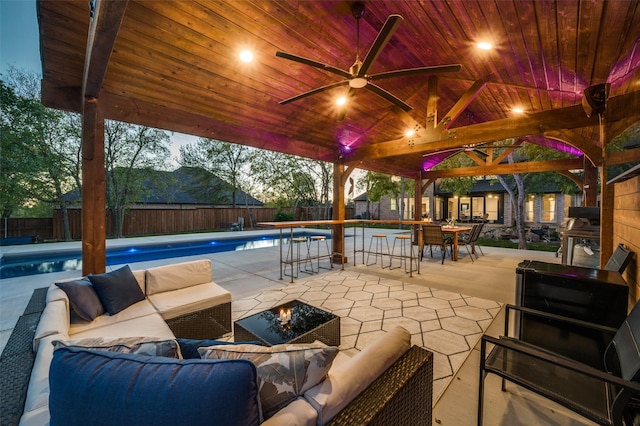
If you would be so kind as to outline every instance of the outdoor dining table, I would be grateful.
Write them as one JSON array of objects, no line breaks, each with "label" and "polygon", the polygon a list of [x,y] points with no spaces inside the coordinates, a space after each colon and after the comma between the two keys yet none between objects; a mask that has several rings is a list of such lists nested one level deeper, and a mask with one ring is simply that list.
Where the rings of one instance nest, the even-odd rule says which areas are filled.
[{"label": "outdoor dining table", "polygon": [[[343,221],[346,223],[351,223],[356,224],[356,235],[354,235],[354,240],[357,240],[357,224],[361,224],[363,228],[362,237],[362,249],[358,251],[356,241],[354,241],[354,265],[356,261],[356,252],[362,251],[362,262],[364,263],[365,246],[364,235],[364,226],[374,224],[400,225],[412,227],[415,230],[414,237],[412,244],[418,245],[419,249],[422,245],[422,226],[432,224],[432,222],[421,220],[385,220],[363,219],[354,219]],[[452,236],[453,252],[452,256],[454,261],[458,261],[458,243],[459,235],[470,232],[472,228],[469,226],[458,226],[442,225],[442,232]],[[410,251],[409,258],[411,266],[413,264],[413,251]],[[420,274],[420,262],[417,262],[416,272]],[[409,268],[409,275],[412,276],[413,266]]]},{"label": "outdoor dining table", "polygon": [[452,235],[453,251],[453,260],[456,261],[458,260],[458,243],[459,235],[462,234],[469,233],[472,229],[472,227],[466,226],[458,226],[442,225],[441,227],[444,234]]}]

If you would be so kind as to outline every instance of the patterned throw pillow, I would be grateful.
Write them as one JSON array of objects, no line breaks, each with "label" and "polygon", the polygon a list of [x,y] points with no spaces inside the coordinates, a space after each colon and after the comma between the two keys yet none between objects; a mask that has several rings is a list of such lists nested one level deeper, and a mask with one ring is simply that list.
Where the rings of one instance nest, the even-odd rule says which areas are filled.
[{"label": "patterned throw pillow", "polygon": [[110,337],[98,337],[94,338],[85,338],[65,340],[63,341],[57,340],[53,342],[55,350],[61,347],[79,347],[88,349],[122,353],[131,353],[150,356],[157,356],[182,359],[182,355],[177,340],[171,340],[149,337],[122,337],[118,338]]},{"label": "patterned throw pillow", "polygon": [[319,341],[312,344],[286,344],[267,347],[249,344],[212,346],[198,349],[202,359],[246,359],[251,361],[257,366],[259,392],[264,418],[268,418],[309,389],[324,379],[334,359],[338,353],[338,348],[327,346]]}]

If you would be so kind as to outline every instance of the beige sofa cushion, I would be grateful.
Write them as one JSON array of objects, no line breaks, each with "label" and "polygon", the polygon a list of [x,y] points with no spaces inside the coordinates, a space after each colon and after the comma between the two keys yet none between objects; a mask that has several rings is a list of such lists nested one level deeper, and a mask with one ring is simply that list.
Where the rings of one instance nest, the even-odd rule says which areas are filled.
[{"label": "beige sofa cushion", "polygon": [[382,338],[369,345],[363,350],[347,361],[338,363],[330,369],[324,381],[305,392],[304,397],[318,412],[318,425],[326,424],[343,409],[411,347],[411,335],[407,330],[401,327],[395,327]]},{"label": "beige sofa cushion", "polygon": [[49,390],[49,368],[53,355],[54,347],[52,342],[58,340],[63,340],[68,339],[68,336],[63,334],[53,334],[41,339],[40,347],[36,355],[30,378],[28,390],[25,402],[24,412],[26,412],[48,406]]},{"label": "beige sofa cushion", "polygon": [[[54,283],[52,283],[47,290],[46,301],[47,304],[53,301],[62,300],[69,306],[69,301],[68,297],[65,292]],[[71,281],[79,278],[72,278],[74,279],[62,280],[60,281]]]},{"label": "beige sofa cushion", "polygon": [[131,319],[125,320],[95,328],[87,329],[81,332],[75,333],[69,337],[75,339],[90,337],[130,337],[151,336],[163,339],[174,339],[175,336],[162,318],[159,313],[155,313]]},{"label": "beige sofa cushion", "polygon": [[225,303],[231,302],[232,298],[231,293],[216,284],[209,282],[210,283],[197,285],[168,292],[156,293],[147,298],[166,320],[172,319],[182,315],[210,308]]},{"label": "beige sofa cushion", "polygon": [[198,261],[188,262],[147,269],[146,274],[146,292],[147,296],[163,292],[180,289],[200,284],[208,283],[212,281],[212,275],[211,262],[208,260],[200,260]]},{"label": "beige sofa cushion", "polygon": [[33,343],[33,351],[38,353],[41,340],[49,336],[57,334],[68,335],[70,326],[70,316],[67,302],[59,299],[47,303],[43,312],[35,332]]},{"label": "beige sofa cushion", "polygon": [[130,306],[114,315],[103,314],[92,321],[86,321],[74,314],[71,318],[69,329],[69,335],[72,336],[79,333],[96,328],[99,328],[119,322],[158,313],[151,303],[146,299],[145,299]]}]

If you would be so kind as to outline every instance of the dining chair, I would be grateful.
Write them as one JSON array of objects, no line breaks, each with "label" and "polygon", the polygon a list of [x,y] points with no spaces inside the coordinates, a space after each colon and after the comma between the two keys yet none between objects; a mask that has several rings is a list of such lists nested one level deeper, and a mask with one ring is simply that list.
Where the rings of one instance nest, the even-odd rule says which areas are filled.
[{"label": "dining chair", "polygon": [[474,226],[474,230],[469,234],[469,238],[468,243],[472,248],[471,253],[475,253],[476,259],[478,259],[478,250],[484,257],[484,254],[480,246],[476,245],[476,243],[481,233],[485,223],[480,223],[475,225]]},{"label": "dining chair", "polygon": [[[446,255],[446,247],[447,245],[451,246],[452,242],[451,238],[446,236],[442,231],[441,225],[423,225],[423,236],[421,252],[421,261],[424,256],[424,249],[428,244],[431,256],[433,259],[433,246],[440,247],[442,255],[442,264],[444,263],[444,259]],[[453,249],[450,247],[451,255],[453,259]]]},{"label": "dining chair", "polygon": [[477,252],[475,252],[473,245],[479,236],[479,232],[481,228],[482,224],[474,224],[472,227],[470,232],[466,234],[460,235],[459,240],[458,238],[458,243],[464,245],[473,263],[474,262],[473,254],[474,252],[477,260],[478,257]]}]

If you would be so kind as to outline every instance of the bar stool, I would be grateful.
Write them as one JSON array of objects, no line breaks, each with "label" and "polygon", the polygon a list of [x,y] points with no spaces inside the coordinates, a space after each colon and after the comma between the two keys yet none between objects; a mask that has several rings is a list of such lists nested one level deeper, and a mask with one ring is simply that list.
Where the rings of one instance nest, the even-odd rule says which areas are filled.
[{"label": "bar stool", "polygon": [[[328,257],[330,264],[330,268],[323,268],[326,269],[333,269],[333,264],[331,252],[328,242],[327,237],[323,235],[315,235],[310,237],[310,246],[314,241],[317,242],[317,253],[315,257],[317,258],[317,267],[319,273],[320,265],[320,257]],[[321,240],[325,242],[326,250],[326,255],[321,256],[320,251],[320,244]],[[313,263],[312,265],[312,271],[313,269]]]},{"label": "bar stool", "polygon": [[[386,256],[390,256],[390,252],[389,248],[388,241],[386,234],[373,234],[371,237],[367,258],[366,265],[370,266],[378,263],[378,256],[380,256],[382,269],[387,268],[384,264],[384,257],[385,253],[382,252],[383,246],[383,240],[386,244],[387,250]],[[369,263],[369,258],[373,252],[375,261],[373,263]],[[375,249],[372,253],[371,248],[375,240]],[[391,265],[391,259],[390,262]]]},{"label": "bar stool", "polygon": [[[297,278],[300,271],[310,273],[307,269],[307,262],[311,263],[312,273],[313,271],[313,266],[311,262],[310,253],[310,249],[307,237],[293,237],[290,241],[290,245],[287,249],[287,255],[285,261],[284,274]],[[291,244],[295,244],[297,248],[297,254],[290,260],[289,258],[291,254]],[[301,245],[304,243],[307,253],[303,260],[301,255]],[[305,265],[305,269],[303,271],[300,267],[300,264],[304,261]],[[287,265],[291,266],[291,274],[287,274]],[[296,274],[294,275],[293,267],[294,263],[296,266]]]},{"label": "bar stool", "polygon": [[[411,235],[396,235],[390,257],[390,269],[397,269],[401,267],[404,259],[404,264],[405,272],[410,272],[410,270],[407,270],[407,260],[409,257],[405,244],[408,240],[409,244],[409,250],[411,250],[410,254],[416,262],[416,270],[417,266],[418,258],[414,254]],[[393,258],[397,256],[400,260],[400,263],[398,267],[393,268]],[[400,252],[399,256],[395,254],[396,244],[399,240],[400,246],[399,248]],[[411,271],[413,271],[413,265],[411,261],[410,264]]]}]

